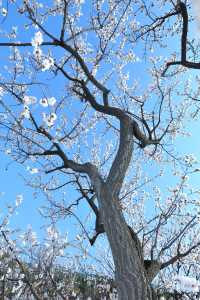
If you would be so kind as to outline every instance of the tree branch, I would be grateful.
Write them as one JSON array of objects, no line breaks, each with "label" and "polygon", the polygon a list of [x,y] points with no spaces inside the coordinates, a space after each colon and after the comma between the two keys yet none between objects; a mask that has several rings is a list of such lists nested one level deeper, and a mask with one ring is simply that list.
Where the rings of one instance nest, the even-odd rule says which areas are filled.
[{"label": "tree branch", "polygon": [[168,260],[168,261],[161,264],[161,268],[159,269],[163,269],[174,263],[182,258],[183,258],[190,254],[192,251],[193,250],[199,247],[200,246],[200,242],[199,242],[195,245],[194,245],[191,247],[186,251],[182,253],[179,253],[175,256]]},{"label": "tree branch", "polygon": [[181,44],[181,60],[179,61],[168,62],[163,72],[162,71],[162,76],[165,76],[165,74],[170,66],[175,65],[181,65],[188,68],[195,69],[200,69],[200,63],[198,63],[187,61],[187,43],[188,25],[188,14],[186,5],[184,2],[178,1],[177,8],[177,12],[181,14],[183,21],[182,31]]}]

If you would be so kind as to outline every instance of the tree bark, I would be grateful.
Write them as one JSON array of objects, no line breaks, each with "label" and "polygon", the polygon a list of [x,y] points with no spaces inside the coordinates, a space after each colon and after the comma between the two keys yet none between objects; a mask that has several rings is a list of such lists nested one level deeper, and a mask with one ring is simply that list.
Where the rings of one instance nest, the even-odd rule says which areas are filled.
[{"label": "tree bark", "polygon": [[94,165],[90,167],[89,175],[95,190],[98,200],[100,213],[111,249],[115,266],[115,278],[117,286],[119,300],[152,300],[152,294],[150,286],[144,266],[142,253],[138,248],[137,237],[135,240],[132,238],[119,204],[119,195],[123,181],[131,160],[133,148],[132,120],[127,117],[120,119],[120,141],[119,148],[113,163],[106,182],[104,182]]},{"label": "tree bark", "polygon": [[109,188],[105,183],[101,191],[101,208],[102,218],[104,223],[105,229],[111,249],[114,261],[115,267],[115,278],[118,289],[119,300],[151,300],[151,291],[146,275],[142,258],[142,253],[140,253],[138,247],[137,242],[132,239],[125,220],[120,209],[117,199],[112,198],[112,193],[110,193]]}]

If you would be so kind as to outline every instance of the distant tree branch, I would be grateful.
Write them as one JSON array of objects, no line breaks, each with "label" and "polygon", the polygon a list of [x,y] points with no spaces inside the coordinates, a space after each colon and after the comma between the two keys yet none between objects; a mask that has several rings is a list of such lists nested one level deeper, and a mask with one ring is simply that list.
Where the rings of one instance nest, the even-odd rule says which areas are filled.
[{"label": "distant tree branch", "polygon": [[181,47],[181,59],[180,61],[176,61],[168,62],[163,72],[162,71],[162,76],[165,76],[165,74],[170,66],[175,65],[181,65],[188,68],[195,69],[200,69],[200,63],[198,63],[187,61],[187,43],[188,25],[188,14],[186,5],[184,2],[178,1],[177,7],[177,12],[181,14],[183,22],[182,28]]},{"label": "distant tree branch", "polygon": [[174,263],[182,258],[186,257],[187,256],[194,250],[200,246],[200,242],[198,242],[198,243],[194,245],[189,248],[184,252],[180,253],[178,250],[178,254],[173,257],[166,262],[165,262],[161,264],[161,268],[159,269],[163,269],[169,266],[170,265],[174,264]]}]

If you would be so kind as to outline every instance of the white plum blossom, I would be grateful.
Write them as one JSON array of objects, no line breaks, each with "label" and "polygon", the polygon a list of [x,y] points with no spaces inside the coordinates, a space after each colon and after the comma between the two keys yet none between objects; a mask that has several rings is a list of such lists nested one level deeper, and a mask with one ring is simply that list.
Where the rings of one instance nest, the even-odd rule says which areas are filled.
[{"label": "white plum blossom", "polygon": [[49,128],[50,127],[53,126],[57,118],[57,115],[54,113],[49,114],[43,113],[43,120],[46,124]]},{"label": "white plum blossom", "polygon": [[0,88],[0,96],[3,96],[4,94],[4,90],[1,86]]},{"label": "white plum blossom", "polygon": [[23,101],[25,105],[29,105],[34,104],[37,102],[37,98],[33,96],[24,96]]},{"label": "white plum blossom", "polygon": [[26,105],[24,105],[24,109],[22,113],[21,114],[22,117],[29,119],[30,117],[30,111],[28,106]]},{"label": "white plum blossom", "polygon": [[11,152],[11,149],[7,149],[4,151],[6,152],[4,153],[8,155],[11,154],[12,150]]},{"label": "white plum blossom", "polygon": [[58,232],[53,226],[49,226],[47,229],[47,233],[50,239],[57,239],[58,237]]},{"label": "white plum blossom", "polygon": [[187,276],[179,276],[181,275],[174,277],[175,281],[175,289],[179,291],[192,292],[196,293],[197,292],[199,291],[199,287],[200,285],[198,281],[194,278],[191,278]]},{"label": "white plum blossom", "polygon": [[56,102],[56,101],[55,97],[52,97],[48,98],[48,103],[50,106],[54,106]]},{"label": "white plum blossom", "polygon": [[47,98],[41,98],[39,102],[41,106],[46,107],[48,107],[48,103]]},{"label": "white plum blossom", "polygon": [[78,5],[82,4],[86,1],[84,0],[75,0],[75,3]]},{"label": "white plum blossom", "polygon": [[40,171],[36,168],[30,168],[30,173],[32,174],[36,174]]},{"label": "white plum blossom", "polygon": [[23,195],[21,194],[20,194],[16,196],[16,206],[18,206],[22,203],[23,199]]},{"label": "white plum blossom", "polygon": [[62,0],[54,0],[54,4],[56,5],[60,5],[62,2]]},{"label": "white plum blossom", "polygon": [[36,232],[33,231],[31,226],[29,224],[28,229],[28,231],[21,235],[21,240],[24,245],[29,244],[31,244],[31,246],[35,246],[37,243],[37,236]]},{"label": "white plum blossom", "polygon": [[8,9],[2,8],[1,11],[2,16],[5,16],[3,17],[7,16],[8,11],[6,10]]},{"label": "white plum blossom", "polygon": [[41,32],[39,31],[35,33],[34,37],[31,41],[32,46],[36,48],[42,44],[43,42],[43,36]]},{"label": "white plum blossom", "polygon": [[79,242],[80,241],[82,240],[82,237],[79,235],[77,235],[76,238]]},{"label": "white plum blossom", "polygon": [[51,113],[50,115],[50,119],[54,122],[57,118],[57,115],[55,113]]},{"label": "white plum blossom", "polygon": [[42,71],[46,71],[50,69],[50,68],[54,66],[54,59],[51,57],[47,57],[49,58],[45,58],[42,63]]},{"label": "white plum blossom", "polygon": [[42,52],[41,48],[37,47],[35,47],[33,53],[34,57],[38,60],[40,60],[42,56]]},{"label": "white plum blossom", "polygon": [[44,106],[42,107],[54,106],[56,102],[56,99],[53,97],[49,97],[51,98],[41,98],[39,102],[40,102],[40,105]]},{"label": "white plum blossom", "polygon": [[196,157],[192,154],[187,154],[189,155],[185,155],[184,160],[184,161],[188,166],[192,166],[194,164],[198,162]]}]

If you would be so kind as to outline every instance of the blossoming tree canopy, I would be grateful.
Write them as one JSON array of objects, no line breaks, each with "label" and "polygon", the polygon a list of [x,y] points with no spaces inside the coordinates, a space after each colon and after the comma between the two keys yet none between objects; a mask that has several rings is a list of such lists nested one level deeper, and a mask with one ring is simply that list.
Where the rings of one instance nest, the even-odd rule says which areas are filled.
[{"label": "blossoming tree canopy", "polygon": [[[14,161],[20,162],[33,177],[29,183],[45,192],[49,205],[45,212],[54,222],[73,216],[80,226],[80,234],[78,240],[84,240],[83,244],[95,245],[99,235],[105,233],[112,253],[119,299],[153,300],[153,291],[150,284],[161,271],[166,276],[158,278],[157,284],[166,284],[162,280],[175,271],[176,264],[183,266],[188,265],[198,257],[200,241],[198,237],[199,225],[199,187],[190,187],[190,177],[198,176],[199,168],[198,161],[192,152],[194,147],[186,146],[183,138],[188,138],[194,121],[199,119],[199,42],[193,34],[193,16],[190,1],[98,0],[94,1],[66,0],[38,2],[27,1],[7,1],[7,8],[2,6],[2,21],[7,30],[2,30],[0,44],[7,58],[1,61],[2,69],[0,80],[1,107],[0,122],[1,145]],[[20,194],[16,200],[17,205],[21,202]]]}]

